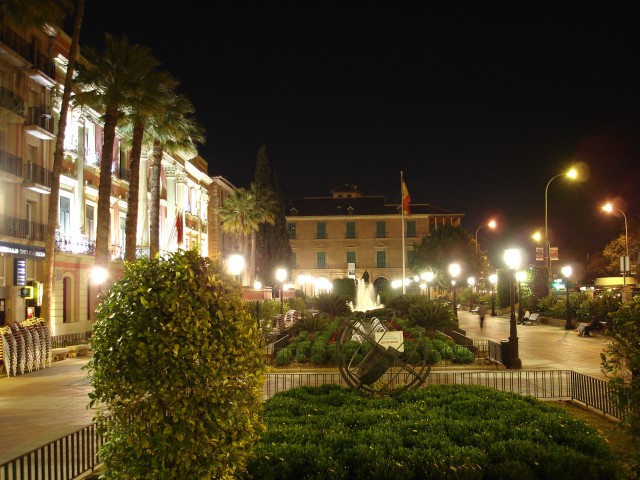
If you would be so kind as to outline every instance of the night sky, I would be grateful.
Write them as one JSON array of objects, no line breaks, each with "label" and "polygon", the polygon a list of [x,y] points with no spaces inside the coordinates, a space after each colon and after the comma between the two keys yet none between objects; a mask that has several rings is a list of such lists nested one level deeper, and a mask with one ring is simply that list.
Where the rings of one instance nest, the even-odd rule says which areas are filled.
[{"label": "night sky", "polygon": [[395,2],[392,7],[375,7],[363,2],[343,2],[337,6],[301,1],[292,6],[238,2],[221,7],[216,3],[184,1],[169,7],[150,1],[87,2],[80,44],[101,48],[105,31],[147,46],[181,84],[180,91],[191,99],[208,141],[198,150],[209,163],[209,175],[225,177],[237,187],[247,187],[254,176],[258,148],[265,143],[271,165],[287,199],[328,195],[331,189],[351,181],[367,195],[384,195],[388,203],[399,203],[401,170],[414,203],[428,203],[464,215],[463,225],[472,235],[492,217],[501,225],[497,231],[481,228],[477,237],[496,267],[501,267],[504,248],[522,247],[532,263],[535,245],[530,239],[531,232],[544,227],[545,189],[548,181],[578,161],[589,177],[581,183],[555,178],[548,188],[548,220],[551,245],[559,247],[560,264],[585,260],[624,230],[624,219],[600,212],[602,202],[617,196],[631,226],[639,214],[640,94],[640,41],[631,2],[565,2]]}]

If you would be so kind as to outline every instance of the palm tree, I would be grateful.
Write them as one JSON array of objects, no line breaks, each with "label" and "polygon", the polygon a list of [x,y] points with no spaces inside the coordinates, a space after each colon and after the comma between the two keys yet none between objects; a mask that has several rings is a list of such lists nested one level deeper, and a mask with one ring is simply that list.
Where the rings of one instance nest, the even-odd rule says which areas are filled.
[{"label": "palm tree", "polygon": [[168,94],[165,98],[167,102],[165,106],[166,110],[164,118],[157,118],[153,126],[154,133],[153,140],[152,157],[150,165],[150,188],[151,198],[149,207],[150,215],[150,254],[152,258],[158,255],[160,250],[159,239],[160,174],[163,155],[165,151],[170,154],[179,154],[186,157],[194,157],[197,153],[196,144],[204,142],[204,132],[193,117],[194,109],[192,104],[188,98],[180,93],[172,96]]},{"label": "palm tree", "polygon": [[109,34],[105,34],[105,46],[104,53],[100,55],[96,50],[88,48],[85,52],[87,63],[79,66],[76,82],[80,90],[74,98],[77,105],[92,107],[101,113],[104,121],[103,143],[100,161],[100,182],[99,186],[95,262],[96,266],[106,266],[109,254],[108,249],[110,226],[110,198],[111,194],[113,153],[116,129],[125,111],[130,105],[131,99],[140,89],[141,83],[154,73],[159,64],[147,47],[130,43],[126,35],[117,40]]},{"label": "palm tree", "polygon": [[145,139],[153,138],[154,128],[157,119],[163,119],[166,115],[167,96],[174,96],[173,91],[179,83],[166,72],[156,72],[143,80],[139,85],[140,89],[132,102],[131,110],[122,129],[123,133],[131,139],[125,144],[131,147],[130,160],[130,170],[127,213],[126,222],[125,261],[134,262],[136,257],[139,196],[140,160]]},{"label": "palm tree", "polygon": [[256,233],[263,223],[274,224],[278,205],[273,195],[266,191],[258,191],[256,183],[252,182],[250,189],[238,188],[218,209],[222,224],[222,230],[227,233],[234,233],[244,237],[245,244],[243,250],[246,256],[247,249],[246,244],[247,238],[250,238],[250,285],[255,279]]},{"label": "palm tree", "polygon": [[[75,65],[78,49],[80,32],[83,19],[85,0],[78,0],[75,15],[67,68],[61,105],[52,169],[51,190],[49,198],[47,225],[45,240],[44,276],[43,281],[44,289],[40,316],[46,319],[50,319],[51,299],[53,291],[53,277],[55,261],[55,234],[58,223],[58,208],[61,168],[64,152],[63,147]],[[72,8],[72,2],[65,0],[4,0],[0,5],[0,19],[9,18],[16,24],[25,27],[42,27],[47,24],[60,25]],[[5,23],[0,20],[0,28]]]}]

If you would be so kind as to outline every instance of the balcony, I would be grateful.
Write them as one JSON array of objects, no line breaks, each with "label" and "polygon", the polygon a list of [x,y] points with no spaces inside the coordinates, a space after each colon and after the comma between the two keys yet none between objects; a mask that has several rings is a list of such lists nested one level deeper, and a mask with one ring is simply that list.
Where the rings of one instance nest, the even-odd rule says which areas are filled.
[{"label": "balcony", "polygon": [[21,218],[13,217],[5,215],[0,215],[0,235],[12,237],[44,242],[45,238],[46,228],[45,224],[38,223]]},{"label": "balcony", "polygon": [[95,241],[89,239],[86,235],[70,236],[64,235],[62,231],[57,230],[55,238],[55,247],[56,251],[68,253],[91,255],[95,255]]},{"label": "balcony", "polygon": [[51,192],[52,172],[42,167],[42,166],[31,163],[27,163],[24,167],[23,182],[24,187],[41,194],[50,194]]},{"label": "balcony", "polygon": [[29,107],[27,110],[27,115],[25,121],[24,129],[26,133],[43,140],[52,140],[55,138],[54,131],[54,121],[50,110],[46,110],[38,107]]},{"label": "balcony", "polygon": [[22,174],[23,168],[22,159],[1,149],[0,150],[0,181],[3,181],[11,183],[19,183],[22,179]]},{"label": "balcony", "polygon": [[4,87],[0,87],[0,112],[2,112],[2,119],[10,123],[24,123],[24,102],[23,98],[17,95],[12,91]]},{"label": "balcony", "polygon": [[11,29],[5,25],[0,30],[0,56],[2,56],[12,65],[16,67],[21,68],[29,66],[30,62],[32,48],[30,44]]},{"label": "balcony", "polygon": [[33,66],[27,70],[28,76],[41,85],[47,88],[51,88],[56,85],[56,71],[54,62],[38,51],[33,53],[32,62]]}]

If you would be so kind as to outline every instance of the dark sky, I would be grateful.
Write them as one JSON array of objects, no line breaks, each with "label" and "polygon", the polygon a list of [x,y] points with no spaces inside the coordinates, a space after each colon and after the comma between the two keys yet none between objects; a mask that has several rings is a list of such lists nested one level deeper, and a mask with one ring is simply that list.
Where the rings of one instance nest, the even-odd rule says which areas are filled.
[{"label": "dark sky", "polygon": [[560,248],[560,264],[586,260],[587,254],[599,251],[624,228],[624,220],[600,212],[602,201],[618,196],[630,224],[639,214],[640,94],[640,40],[631,1],[625,6],[620,2],[398,2],[375,8],[368,2],[341,2],[335,5],[317,2],[297,2],[295,8],[282,2],[257,4],[183,1],[168,7],[142,0],[100,2],[88,1],[80,44],[101,48],[105,31],[147,46],[181,84],[180,90],[194,103],[198,122],[204,127],[207,141],[199,153],[208,161],[210,175],[223,176],[240,188],[248,186],[254,175],[258,148],[265,143],[271,165],[288,199],[327,195],[330,189],[350,181],[368,195],[384,195],[388,203],[399,202],[401,170],[414,203],[427,203],[465,215],[463,225],[472,235],[492,217],[501,224],[496,233],[482,227],[477,237],[496,267],[502,267],[502,249],[517,246],[533,257],[535,245],[529,238],[533,230],[544,228],[545,190],[548,181],[578,161],[589,175],[587,181],[571,183],[560,177],[551,182],[548,192],[548,221],[551,244]]}]

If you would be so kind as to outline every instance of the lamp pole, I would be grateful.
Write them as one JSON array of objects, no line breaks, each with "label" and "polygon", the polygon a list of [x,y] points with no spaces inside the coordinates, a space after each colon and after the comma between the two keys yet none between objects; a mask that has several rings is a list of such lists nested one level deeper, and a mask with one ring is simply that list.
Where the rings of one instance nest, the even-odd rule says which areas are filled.
[{"label": "lamp pole", "polygon": [[519,351],[515,310],[515,270],[519,267],[521,259],[520,251],[517,249],[507,249],[504,255],[505,262],[510,270],[509,279],[510,277],[510,325],[509,348],[509,363],[508,368],[513,369],[522,369],[522,363],[519,357]]},{"label": "lamp pole", "polygon": [[565,330],[572,330],[573,328],[571,318],[570,302],[569,289],[569,278],[572,272],[572,267],[569,265],[562,267],[561,271],[565,279],[566,301],[566,315]]},{"label": "lamp pole", "polygon": [[627,218],[625,214],[621,209],[614,207],[611,203],[607,203],[601,208],[607,212],[611,213],[614,209],[618,211],[623,215],[625,226],[625,256],[622,262],[623,280],[623,291],[626,287],[626,274],[628,270],[629,262],[628,237],[628,233]]},{"label": "lamp pole", "polygon": [[457,307],[456,294],[455,279],[460,273],[461,269],[460,265],[456,263],[449,264],[449,272],[452,278],[453,294],[453,308],[454,314],[457,319]]},{"label": "lamp pole", "polygon": [[473,308],[473,288],[476,282],[474,277],[469,277],[468,279],[468,283],[470,288],[469,305],[469,310],[470,312]]},{"label": "lamp pole", "polygon": [[521,284],[526,278],[526,271],[519,271],[515,273],[516,277],[517,283],[518,307],[518,314],[517,321],[522,322],[523,317],[522,294],[522,289]]},{"label": "lamp pole", "polygon": [[573,167],[569,171],[555,176],[550,179],[547,184],[545,190],[545,228],[544,233],[546,246],[545,249],[545,265],[548,269],[548,286],[550,286],[553,280],[551,266],[550,247],[550,243],[548,233],[548,192],[549,186],[553,180],[560,177],[565,176],[571,179],[577,178],[577,172]]},{"label": "lamp pole", "polygon": [[276,271],[276,279],[279,281],[280,285],[280,314],[282,317],[283,313],[283,286],[284,282],[287,277],[287,270],[284,268],[278,268]]},{"label": "lamp pole", "polygon": [[491,284],[491,316],[496,316],[495,305],[495,286],[497,282],[497,274],[492,274],[489,276],[489,280]]}]

